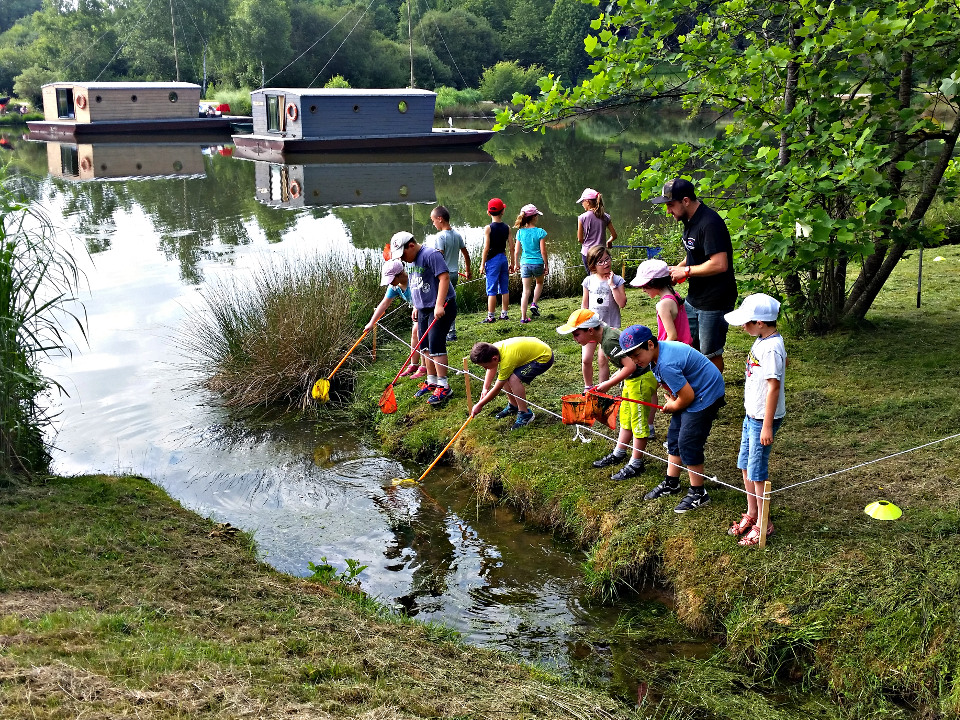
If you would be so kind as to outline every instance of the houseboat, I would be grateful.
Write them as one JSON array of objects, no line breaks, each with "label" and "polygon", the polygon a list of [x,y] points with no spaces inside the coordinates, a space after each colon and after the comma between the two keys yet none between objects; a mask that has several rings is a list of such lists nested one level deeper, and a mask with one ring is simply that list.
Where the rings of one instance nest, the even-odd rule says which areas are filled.
[{"label": "houseboat", "polygon": [[41,139],[95,135],[202,132],[219,131],[227,134],[231,129],[230,117],[199,117],[199,108],[201,89],[199,85],[179,82],[54,82],[42,86],[44,120],[27,122],[32,138]]},{"label": "houseboat", "polygon": [[51,176],[72,180],[135,180],[163,178],[168,179],[195,179],[205,177],[206,172],[201,145],[182,142],[153,142],[151,138],[145,138],[140,142],[82,143],[46,141],[48,171]]},{"label": "houseboat", "polygon": [[[455,167],[494,162],[492,156],[480,150],[447,151],[430,155],[422,153],[332,153],[296,155],[295,165],[255,160],[256,200],[273,207],[292,209],[307,207],[336,207],[429,204],[436,204],[435,173],[453,174]],[[233,156],[243,159],[251,159],[244,148],[237,148]]]},{"label": "houseboat", "polygon": [[345,89],[265,88],[251,92],[253,124],[253,134],[233,136],[235,144],[266,159],[277,160],[290,153],[383,149],[402,150],[478,147],[491,138],[493,131],[433,127],[436,93],[414,89]]}]

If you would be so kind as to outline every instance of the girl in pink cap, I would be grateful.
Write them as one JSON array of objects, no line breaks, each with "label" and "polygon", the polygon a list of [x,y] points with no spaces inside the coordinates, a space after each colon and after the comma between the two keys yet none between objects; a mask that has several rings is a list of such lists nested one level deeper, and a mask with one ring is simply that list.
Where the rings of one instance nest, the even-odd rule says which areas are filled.
[{"label": "girl in pink cap", "polygon": [[[589,275],[590,271],[587,261],[587,254],[591,248],[601,246],[610,247],[618,235],[612,223],[610,215],[605,212],[601,193],[591,188],[585,188],[577,202],[583,206],[585,212],[578,217],[578,239],[581,244],[581,251],[584,267]],[[611,237],[606,238],[608,230]]]},{"label": "girl in pink cap", "polygon": [[[528,311],[534,317],[540,317],[540,311],[537,304],[542,291],[544,279],[549,270],[546,247],[547,232],[537,226],[539,217],[543,214],[531,203],[522,207],[514,225],[517,229],[514,256],[514,266],[520,269],[523,289],[521,301],[521,323],[529,323]],[[533,297],[530,303],[531,289]]]}]

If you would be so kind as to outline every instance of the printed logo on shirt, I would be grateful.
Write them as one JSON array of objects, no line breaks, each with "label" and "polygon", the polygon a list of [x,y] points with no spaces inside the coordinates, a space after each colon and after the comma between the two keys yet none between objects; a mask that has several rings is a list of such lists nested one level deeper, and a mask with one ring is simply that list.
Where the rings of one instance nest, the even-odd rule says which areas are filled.
[{"label": "printed logo on shirt", "polygon": [[685,248],[689,251],[695,249],[696,245],[696,239],[692,237],[684,237],[682,241]]},{"label": "printed logo on shirt", "polygon": [[752,350],[748,352],[745,364],[745,371],[746,377],[751,377],[754,368],[760,368],[760,363],[754,354]]}]

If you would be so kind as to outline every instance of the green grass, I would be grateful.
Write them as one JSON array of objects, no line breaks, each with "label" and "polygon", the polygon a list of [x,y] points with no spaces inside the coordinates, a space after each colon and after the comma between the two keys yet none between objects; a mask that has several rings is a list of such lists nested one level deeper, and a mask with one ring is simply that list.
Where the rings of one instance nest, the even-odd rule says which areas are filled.
[{"label": "green grass", "polygon": [[[588,464],[609,450],[608,443],[573,444],[571,430],[543,412],[525,431],[510,433],[487,413],[469,426],[447,459],[467,466],[480,496],[518,506],[529,523],[575,538],[589,551],[589,577],[607,594],[622,586],[665,585],[675,593],[677,616],[687,627],[723,637],[726,657],[755,678],[778,676],[828,690],[849,717],[910,718],[912,708],[931,717],[960,715],[960,647],[960,620],[954,602],[960,591],[960,488],[956,471],[957,439],[774,494],[771,517],[777,529],[766,551],[738,547],[724,532],[745,508],[742,492],[712,484],[712,505],[688,516],[675,516],[672,503],[645,503],[641,495],[661,479],[663,466],[654,460],[638,483],[617,484]],[[916,256],[903,260],[862,328],[821,337],[800,335],[783,327],[790,360],[787,378],[787,419],[774,444],[770,475],[775,489],[815,478],[960,432],[960,392],[956,384],[960,249],[946,246],[935,251],[946,259],[936,262],[926,253],[923,306],[916,309]],[[577,304],[573,299],[544,300],[542,319],[524,327],[514,322],[483,325],[464,316],[458,319],[460,340],[450,349],[457,367],[475,340],[493,341],[521,333],[539,336],[556,349],[557,365],[531,385],[529,399],[558,413],[561,395],[580,391],[579,346],[553,330]],[[373,420],[386,450],[430,461],[467,415],[463,383],[454,381],[455,398],[440,412],[411,397],[412,387],[398,388],[399,413]],[[743,486],[735,465],[742,415],[742,367],[751,338],[731,328],[726,351],[727,404],[708,441],[706,470],[736,489]],[[360,377],[352,405],[357,417],[370,418],[381,390],[402,359],[400,348],[383,348],[376,364]],[[888,499],[905,510],[901,521],[882,523],[868,518],[862,509],[873,500]],[[623,324],[654,321],[652,302],[630,291]],[[657,421],[661,438],[667,422]]]}]

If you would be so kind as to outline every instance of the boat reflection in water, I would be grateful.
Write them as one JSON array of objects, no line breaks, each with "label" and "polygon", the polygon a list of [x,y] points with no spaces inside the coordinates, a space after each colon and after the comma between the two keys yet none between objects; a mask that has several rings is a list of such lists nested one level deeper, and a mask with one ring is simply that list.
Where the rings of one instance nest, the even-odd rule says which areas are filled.
[{"label": "boat reflection in water", "polygon": [[455,167],[493,162],[493,157],[480,150],[452,152],[448,150],[436,154],[420,153],[330,153],[296,156],[296,164],[283,164],[258,160],[238,146],[234,155],[255,162],[256,199],[269,206],[285,208],[370,206],[375,205],[436,203],[434,174],[439,167],[452,175]]},{"label": "boat reflection in water", "polygon": [[213,149],[196,142],[158,142],[154,139],[141,142],[132,142],[127,138],[122,142],[106,142],[86,143],[46,141],[48,170],[51,176],[74,180],[116,180],[162,178],[201,178],[206,176],[204,153],[215,152],[219,149],[229,153],[230,149],[213,145]]}]

